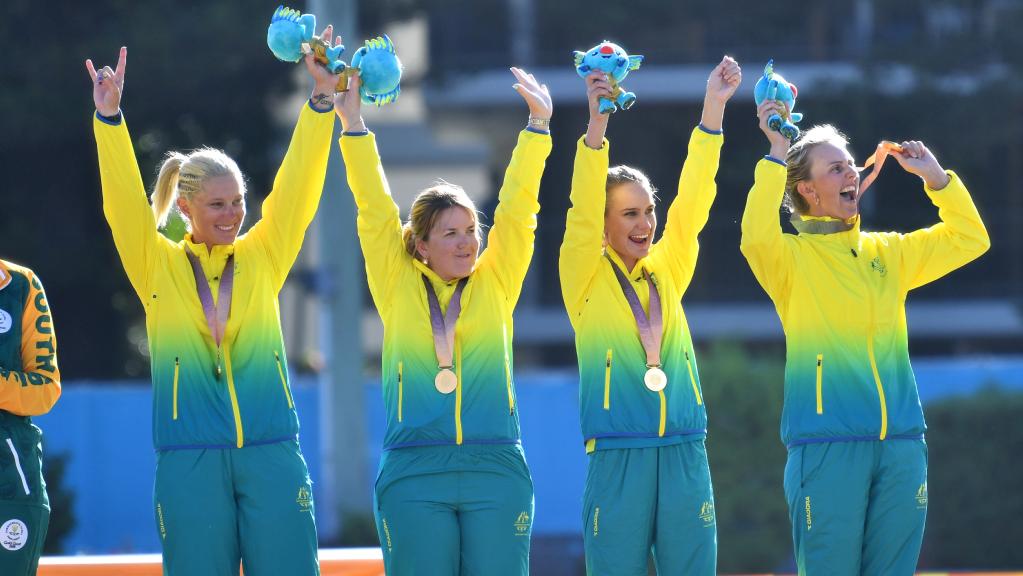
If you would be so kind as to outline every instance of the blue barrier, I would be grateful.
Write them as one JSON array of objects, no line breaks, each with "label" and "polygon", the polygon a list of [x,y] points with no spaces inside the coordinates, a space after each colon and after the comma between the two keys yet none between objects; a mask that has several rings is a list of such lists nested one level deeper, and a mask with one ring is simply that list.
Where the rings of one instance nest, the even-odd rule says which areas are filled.
[{"label": "blue barrier", "polygon": [[[95,554],[157,552],[160,548],[152,510],[152,498],[155,458],[151,443],[151,392],[147,382],[66,382],[63,396],[50,414],[34,419],[43,430],[48,453],[69,453],[65,483],[75,494],[75,529],[65,542],[66,552]],[[579,430],[575,371],[521,373],[516,380],[523,442],[534,480],[536,504],[534,535],[576,534],[581,521],[581,497],[585,475],[586,460]],[[971,394],[988,385],[1023,390],[1023,357],[920,360],[913,363],[923,403],[932,402],[948,396]],[[298,377],[293,380],[294,398],[302,423],[301,442],[314,484],[314,497],[319,497],[320,484],[318,395],[314,379]],[[370,469],[375,476],[384,429],[382,401],[378,383],[374,380],[366,384]]]}]

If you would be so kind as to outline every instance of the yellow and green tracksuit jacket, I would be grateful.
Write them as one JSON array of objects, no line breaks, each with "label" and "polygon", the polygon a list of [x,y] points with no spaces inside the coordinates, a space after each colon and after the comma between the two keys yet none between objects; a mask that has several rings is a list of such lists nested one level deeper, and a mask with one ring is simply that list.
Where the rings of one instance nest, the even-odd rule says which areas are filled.
[{"label": "yellow and green tracksuit jacket", "polygon": [[[333,111],[320,113],[305,105],[271,192],[262,205],[262,218],[231,245],[217,245],[211,251],[187,237],[177,244],[159,234],[147,199],[127,128],[122,121],[112,126],[98,117],[94,120],[103,193],[103,209],[126,273],[145,309],[154,391],[153,418],[154,443],[157,450],[238,447],[295,439],[299,426],[288,380],[286,358],[281,330],[278,294],[302,245],[305,231],[315,214],[324,182],[334,119]],[[186,248],[198,256],[214,298],[218,293],[220,276],[229,255],[234,255],[235,269],[231,308],[223,344],[223,373],[218,378],[215,372],[217,352],[197,292],[193,272],[185,252]]]},{"label": "yellow and green tracksuit jacket", "polygon": [[40,281],[30,269],[0,259],[0,411],[19,416],[33,416],[48,413],[61,395],[60,373],[57,365],[55,336],[47,299]]},{"label": "yellow and green tracksuit jacket", "polygon": [[859,215],[848,230],[829,232],[840,220],[804,217],[793,220],[799,235],[783,233],[778,218],[787,168],[767,158],[758,163],[743,217],[741,248],[757,279],[774,302],[786,336],[787,349],[781,437],[788,446],[817,442],[921,438],[926,428],[908,350],[905,302],[908,292],[953,271],[981,255],[990,245],[987,232],[964,184],[949,170],[950,183],[942,190],[925,190],[938,209],[941,223],[905,234],[892,232],[861,232]]},{"label": "yellow and green tracksuit jacket", "polygon": [[[705,436],[707,421],[694,350],[681,299],[692,278],[699,250],[697,236],[707,221],[716,192],[715,180],[723,137],[697,128],[693,130],[679,183],[677,197],[669,209],[661,238],[629,272],[612,248],[602,248],[609,150],[606,139],[600,150],[590,149],[581,138],[577,144],[570,203],[559,263],[562,295],[575,333],[580,377],[581,426],[588,453],[598,449],[667,445]],[[659,290],[663,321],[661,361],[669,382],[664,390],[654,393],[645,387],[646,358],[635,319],[606,254],[628,275],[646,311],[649,305],[649,289],[642,270],[648,271]]]},{"label": "yellow and green tracksuit jacket", "polygon": [[392,200],[373,134],[344,136],[339,140],[358,210],[358,233],[365,258],[369,288],[384,327],[382,358],[382,384],[387,422],[383,449],[430,445],[493,444],[517,443],[520,437],[513,376],[513,312],[532,256],[540,181],[551,146],[551,136],[524,130],[520,135],[501,188],[487,247],[480,256],[461,295],[462,308],[455,331],[454,368],[458,381],[455,392],[445,395],[435,390],[434,381],[438,368],[423,275],[432,283],[444,312],[458,282],[444,282],[430,269],[408,254],[403,246],[399,208]]}]

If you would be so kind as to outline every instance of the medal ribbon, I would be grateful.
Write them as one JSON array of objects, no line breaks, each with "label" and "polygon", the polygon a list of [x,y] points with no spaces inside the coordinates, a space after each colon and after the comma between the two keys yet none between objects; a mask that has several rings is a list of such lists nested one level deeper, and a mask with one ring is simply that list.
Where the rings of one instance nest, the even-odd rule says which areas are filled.
[{"label": "medal ribbon", "polygon": [[203,309],[211,335],[217,347],[217,360],[216,373],[219,378],[220,368],[221,345],[226,331],[226,326],[231,307],[234,270],[233,254],[228,257],[222,274],[218,292],[218,303],[214,303],[211,290],[203,272],[199,258],[186,247],[186,254],[191,265],[196,285],[197,293]]},{"label": "medal ribbon", "polygon": [[460,296],[469,278],[461,279],[451,297],[446,314],[442,314],[440,304],[436,292],[426,275],[422,275],[428,299],[433,337],[439,369],[451,369],[453,365],[453,353],[455,334],[455,327],[461,308]]},{"label": "medal ribbon", "polygon": [[869,157],[861,168],[857,168],[861,172],[869,167],[873,165],[874,169],[865,177],[862,178],[859,193],[861,195],[865,192],[878,176],[885,161],[891,152],[903,153],[903,147],[893,142],[887,141],[881,141],[878,145],[873,156]]},{"label": "medal ribbon", "polygon": [[663,325],[660,299],[658,289],[645,269],[643,270],[643,274],[649,286],[649,318],[644,311],[637,293],[622,270],[607,256],[635,318],[639,330],[641,342],[646,354],[648,368],[661,367],[660,356],[661,343],[663,334]]}]

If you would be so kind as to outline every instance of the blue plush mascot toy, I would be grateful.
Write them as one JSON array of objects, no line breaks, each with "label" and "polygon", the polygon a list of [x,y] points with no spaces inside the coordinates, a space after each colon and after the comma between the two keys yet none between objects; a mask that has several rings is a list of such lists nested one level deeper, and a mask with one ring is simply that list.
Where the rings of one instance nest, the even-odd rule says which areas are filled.
[{"label": "blue plush mascot toy", "polygon": [[644,57],[640,55],[629,56],[622,47],[606,40],[586,52],[574,51],[574,60],[577,73],[584,78],[595,70],[600,70],[606,73],[611,85],[613,101],[602,96],[599,100],[599,111],[602,115],[615,112],[619,107],[624,110],[632,107],[636,100],[636,94],[627,91],[619,84],[631,71],[639,68]]},{"label": "blue plush mascot toy", "polygon": [[267,34],[267,44],[273,54],[282,61],[297,62],[304,56],[305,50],[313,50],[316,59],[333,73],[340,75],[336,90],[340,92],[347,92],[349,78],[358,72],[361,79],[360,96],[363,102],[379,106],[393,101],[399,96],[402,67],[391,41],[386,35],[366,41],[353,57],[351,66],[347,66],[339,57],[346,47],[342,45],[330,46],[314,35],[316,24],[316,15],[302,13],[280,5],[273,14]]},{"label": "blue plush mascot toy", "polygon": [[754,88],[754,99],[758,107],[766,100],[777,100],[787,106],[787,111],[780,114],[774,114],[768,118],[768,125],[771,129],[779,132],[792,142],[799,137],[800,131],[796,125],[804,116],[800,113],[791,113],[794,108],[798,91],[795,85],[788,82],[779,74],[774,72],[772,58],[765,67],[764,75],[759,79]]}]

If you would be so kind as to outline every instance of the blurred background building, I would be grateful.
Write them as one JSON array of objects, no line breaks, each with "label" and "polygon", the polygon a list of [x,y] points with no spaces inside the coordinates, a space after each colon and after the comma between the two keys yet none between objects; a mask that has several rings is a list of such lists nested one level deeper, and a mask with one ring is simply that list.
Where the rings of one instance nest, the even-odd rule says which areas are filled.
[{"label": "blurred background building", "polygon": [[[860,162],[880,139],[921,139],[968,185],[992,236],[992,249],[983,258],[912,294],[907,308],[913,359],[929,425],[931,503],[921,568],[1023,569],[1019,454],[1023,453],[1023,38],[1023,2],[1009,0],[710,1],[604,3],[527,0],[320,0],[294,6],[341,30],[350,55],[368,37],[389,33],[407,69],[398,103],[364,114],[377,137],[393,193],[404,214],[417,192],[439,178],[463,185],[489,217],[514,143],[528,116],[507,67],[522,66],[549,85],[554,101],[554,147],[544,175],[535,256],[516,314],[516,371],[524,440],[536,487],[534,574],[582,574],[580,523],[585,461],[578,425],[573,335],[561,304],[557,267],[576,143],[588,121],[583,83],[574,72],[571,53],[610,38],[647,59],[624,83],[639,96],[636,107],[613,116],[609,132],[612,161],[642,168],[660,190],[660,219],[673,199],[689,133],[699,120],[706,75],[725,53],[743,65],[744,83],[727,109],[717,200],[701,239],[701,260],[684,302],[697,346],[710,419],[709,450],[715,482],[722,572],[786,570],[793,566],[782,484],[785,451],[778,438],[784,340],[776,314],[739,252],[739,222],[755,163],[769,149],[753,118],[752,88],[769,57],[798,90],[804,126],[831,122],[848,134]],[[168,0],[34,3],[8,0],[0,10],[0,43],[12,57],[2,72],[4,200],[0,207],[0,256],[32,266],[44,281],[54,313],[65,393],[51,414],[37,419],[46,434],[47,470],[55,510],[48,549],[53,553],[145,552],[159,549],[151,508],[153,467],[147,349],[142,312],[123,273],[102,215],[91,122],[92,105],[84,58],[111,64],[121,44],[130,47],[124,109],[147,186],[166,150],[220,146],[236,159],[249,180],[250,223],[256,220],[308,87],[297,67],[275,61],[265,46],[265,28],[277,2],[233,0],[185,4]],[[320,212],[280,300],[306,454],[315,483],[322,545],[376,545],[370,497],[384,427],[378,377],[381,327],[368,295],[343,167],[335,150]],[[866,229],[907,231],[935,223],[938,217],[917,180],[892,163],[861,205]],[[166,233],[182,235],[180,221]]]}]

